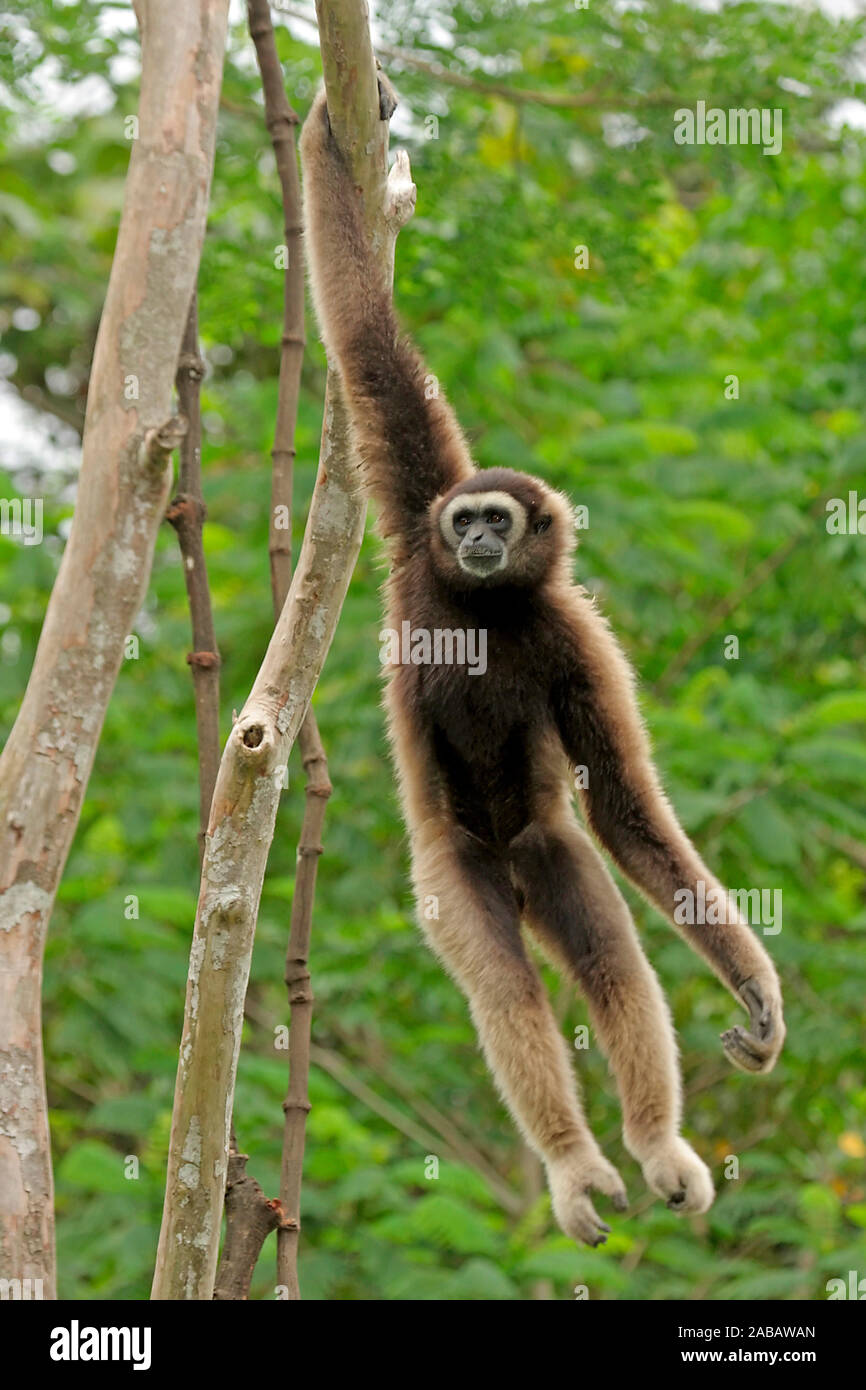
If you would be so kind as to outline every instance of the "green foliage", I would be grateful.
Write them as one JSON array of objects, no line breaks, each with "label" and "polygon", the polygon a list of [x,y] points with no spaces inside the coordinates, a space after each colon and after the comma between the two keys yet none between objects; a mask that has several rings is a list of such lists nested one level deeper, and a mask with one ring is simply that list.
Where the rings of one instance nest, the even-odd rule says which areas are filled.
[{"label": "green foliage", "polygon": [[[619,1107],[597,1048],[576,1054],[593,1129],[628,1180],[634,1204],[602,1251],[579,1250],[555,1231],[538,1173],[513,1133],[481,1062],[463,1001],[422,945],[412,921],[404,841],[378,704],[379,545],[366,541],[315,702],[335,784],[319,877],[312,962],[316,1001],[301,1266],[304,1296],[333,1299],[566,1299],[581,1284],[597,1299],[822,1299],[827,1279],[866,1268],[866,1094],[861,1015],[866,981],[865,751],[866,537],[826,533],[824,502],[864,483],[863,136],[830,120],[838,99],[864,96],[849,70],[855,30],[812,9],[765,4],[620,6],[597,0],[585,11],[547,0],[531,5],[378,6],[383,38],[484,77],[546,93],[596,92],[589,106],[565,110],[486,96],[392,65],[404,101],[396,138],[410,145],[419,209],[398,245],[397,301],[466,426],[479,462],[536,470],[590,509],[576,564],[635,659],[660,764],[677,809],[707,858],[731,886],[783,889],[783,929],[766,939],[783,975],[790,1035],[776,1073],[758,1081],[727,1069],[717,1037],[734,1012],[726,993],[638,896],[626,890],[676,1017],[688,1091],[686,1132],[713,1167],[720,1195],[710,1214],[685,1224],[648,1198],[619,1138]],[[62,1293],[74,1297],[146,1297],[155,1252],[197,876],[197,789],[186,602],[174,535],[166,527],[137,629],[141,655],[122,666],[52,926],[45,971],[45,1044],[56,1163]],[[136,110],[133,16],[99,0],[35,1],[0,45],[0,82],[16,86],[2,110],[2,300],[39,316],[6,323],[3,370],[40,418],[78,425],[129,160],[123,118]],[[222,658],[222,732],[245,697],[271,632],[266,519],[283,290],[272,252],[283,236],[278,189],[247,36],[232,31],[199,305],[210,372],[204,390],[208,557]],[[262,1187],[277,1192],[286,1068],[273,1031],[287,1017],[282,968],[303,790],[295,761],[262,902],[237,1095],[237,1129]],[[73,500],[68,477],[4,451],[0,494],[45,497],[45,543],[30,547],[0,536],[0,722],[9,730],[25,686]],[[782,109],[785,147],[775,158],[752,146],[676,146],[672,111],[699,101]],[[315,474],[324,369],[311,319],[298,430],[296,544]],[[303,113],[319,68],[309,27],[278,31],[288,94]],[[550,979],[565,1036],[586,1017],[582,1003]],[[254,1297],[273,1297],[273,1237],[255,1274]],[[435,44],[444,21],[459,41],[460,59]],[[589,246],[589,269],[574,269],[575,246]],[[427,115],[438,115],[438,140],[424,138]],[[139,1178],[124,1177],[126,1155],[138,1156]]]}]

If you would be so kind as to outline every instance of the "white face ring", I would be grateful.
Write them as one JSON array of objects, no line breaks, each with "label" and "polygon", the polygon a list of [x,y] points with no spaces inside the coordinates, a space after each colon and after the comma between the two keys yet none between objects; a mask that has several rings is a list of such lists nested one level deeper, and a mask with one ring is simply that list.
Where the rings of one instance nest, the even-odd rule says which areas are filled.
[{"label": "white face ring", "polygon": [[511,518],[511,528],[507,536],[507,545],[512,546],[519,543],[526,531],[528,520],[525,508],[515,497],[503,491],[493,490],[461,494],[451,500],[442,511],[439,523],[441,535],[450,549],[454,549],[455,534],[453,527],[453,519],[460,510],[482,511],[488,509],[494,509],[505,513]]}]

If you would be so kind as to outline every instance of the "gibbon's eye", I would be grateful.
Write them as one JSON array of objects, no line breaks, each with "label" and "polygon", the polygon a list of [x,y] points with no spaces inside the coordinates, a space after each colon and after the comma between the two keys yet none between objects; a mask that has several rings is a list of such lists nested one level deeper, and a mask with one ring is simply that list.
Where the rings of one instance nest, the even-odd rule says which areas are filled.
[{"label": "gibbon's eye", "polygon": [[489,510],[485,514],[484,519],[487,524],[500,533],[505,533],[510,529],[512,522],[512,517],[508,512],[499,510],[494,508]]},{"label": "gibbon's eye", "polygon": [[470,514],[466,512],[460,512],[454,519],[453,523],[455,531],[462,532],[466,530],[470,524],[472,519]]}]

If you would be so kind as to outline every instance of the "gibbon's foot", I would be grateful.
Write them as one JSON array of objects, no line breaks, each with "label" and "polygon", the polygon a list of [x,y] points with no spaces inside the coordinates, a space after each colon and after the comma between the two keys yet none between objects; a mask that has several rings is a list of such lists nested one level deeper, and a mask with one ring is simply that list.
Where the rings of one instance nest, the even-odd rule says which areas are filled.
[{"label": "gibbon's foot", "polygon": [[573,1239],[594,1247],[604,1243],[611,1227],[598,1216],[588,1195],[589,1189],[594,1189],[609,1197],[615,1210],[621,1212],[626,1210],[628,1202],[625,1186],[618,1172],[599,1152],[584,1150],[546,1162],[548,1182],[555,1217],[562,1231]]},{"label": "gibbon's foot", "polygon": [[380,120],[389,122],[399,102],[395,90],[384,72],[379,71],[377,75],[379,95]]},{"label": "gibbon's foot", "polygon": [[649,1188],[657,1195],[664,1199],[669,1209],[679,1213],[695,1213],[707,1211],[714,1199],[715,1193],[709,1169],[686,1141],[675,1135],[663,1140],[651,1150],[642,1152],[640,1159],[643,1174]]},{"label": "gibbon's foot", "polygon": [[757,979],[753,978],[742,983],[739,992],[749,1011],[751,1027],[747,1029],[738,1025],[720,1034],[722,1043],[729,1060],[740,1069],[754,1073],[767,1073],[773,1068],[783,1045],[785,1034],[781,1003],[777,993],[767,1001],[763,988]]}]

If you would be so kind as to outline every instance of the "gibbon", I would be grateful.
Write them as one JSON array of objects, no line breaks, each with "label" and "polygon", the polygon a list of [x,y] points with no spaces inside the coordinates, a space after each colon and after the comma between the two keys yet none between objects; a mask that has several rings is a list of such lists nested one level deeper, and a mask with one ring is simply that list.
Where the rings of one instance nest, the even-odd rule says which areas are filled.
[{"label": "gibbon", "polygon": [[[355,185],[330,130],[325,95],[320,92],[301,131],[306,250],[316,311],[328,357],[339,373],[365,488],[375,502],[392,563],[387,589],[388,622],[395,631],[408,621],[412,632],[486,631],[487,669],[443,663],[390,665],[385,701],[411,851],[421,925],[431,946],[466,995],[484,1053],[499,1089],[526,1139],[544,1162],[556,1220],[569,1237],[597,1246],[611,1229],[595,1211],[589,1192],[600,1192],[621,1212],[628,1204],[623,1180],[601,1152],[582,1112],[568,1051],[521,933],[522,924],[584,994],[595,1035],[609,1062],[621,1097],[624,1141],[652,1191],[677,1212],[704,1212],[715,1197],[709,1169],[681,1135],[681,1082],[672,1020],[657,978],[642,951],[627,904],[572,805],[576,789],[588,828],[625,874],[674,925],[675,894],[684,888],[720,903],[726,896],[679,825],[655,772],[628,662],[594,602],[572,579],[573,517],[567,500],[539,479],[504,468],[476,469],[452,410],[431,382],[417,350],[400,333],[389,290],[372,261]],[[780,986],[773,964],[749,926],[733,912],[727,924],[688,927],[681,931],[751,1017],[720,1036],[729,1061],[746,1071],[769,1072],[785,1038]],[[390,119],[395,103],[381,80],[381,119]],[[406,155],[397,157],[413,197]]]}]

